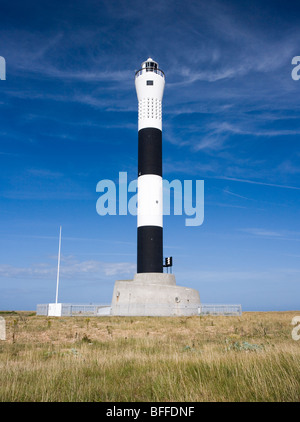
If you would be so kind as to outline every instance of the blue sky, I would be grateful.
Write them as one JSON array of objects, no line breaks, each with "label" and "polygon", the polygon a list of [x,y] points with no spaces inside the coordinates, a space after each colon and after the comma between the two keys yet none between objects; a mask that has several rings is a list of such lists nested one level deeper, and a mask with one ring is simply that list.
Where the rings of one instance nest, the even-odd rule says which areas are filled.
[{"label": "blue sky", "polygon": [[297,1],[163,1],[150,3],[146,1],[28,1],[2,2],[0,6],[0,55],[6,59],[6,80],[0,82],[0,309],[35,309],[37,303],[53,302],[55,297],[59,226],[62,225],[62,255],[59,300],[63,302],[86,303],[110,302],[115,279],[132,278],[136,270],[136,218],[132,216],[99,216],[96,211],[96,184],[103,179],[118,180],[119,172],[128,172],[128,180],[137,178],[137,100],[134,85],[134,73],[150,55],[167,74],[163,106],[163,170],[165,179],[205,180],[205,221],[200,227],[185,227],[185,216],[165,216],[164,221],[164,256],[172,255],[177,284],[198,289],[203,303],[241,303],[244,310],[299,310],[300,290],[300,193],[299,102],[300,82],[291,78],[292,58],[300,54],[300,7]]}]

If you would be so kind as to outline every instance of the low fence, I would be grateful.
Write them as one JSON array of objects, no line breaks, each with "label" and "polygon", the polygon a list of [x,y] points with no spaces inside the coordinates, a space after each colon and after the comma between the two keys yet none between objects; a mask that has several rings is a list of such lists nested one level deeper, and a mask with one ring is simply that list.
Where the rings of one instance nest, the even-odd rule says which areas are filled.
[{"label": "low fence", "polygon": [[[115,315],[148,316],[167,316],[171,315],[176,316],[181,316],[196,315],[203,316],[207,315],[234,316],[238,316],[242,315],[242,308],[240,304],[203,304],[197,305],[183,305],[177,304],[174,306],[162,304],[141,304],[128,308],[128,306],[117,307],[113,314]],[[112,315],[112,309],[110,304],[62,304],[61,316],[108,316]],[[39,304],[37,307],[37,315],[48,315],[49,304]]]},{"label": "low fence", "polygon": [[242,314],[241,305],[221,304],[182,304],[178,303],[174,304],[163,304],[155,303],[157,304],[145,303],[129,303],[120,305],[115,304],[112,310],[112,315],[117,316],[200,316],[211,315],[234,316],[238,316]]},{"label": "low fence", "polygon": [[200,306],[201,310],[200,315],[214,315],[233,316],[238,316],[242,315],[242,306],[239,304],[201,304]]},{"label": "low fence", "polygon": [[36,310],[36,315],[47,316],[48,314],[48,304],[38,304]]},{"label": "low fence", "polygon": [[[61,311],[61,316],[102,316],[106,315],[106,316],[111,314],[111,306],[107,304],[62,304]],[[49,304],[37,304],[37,315],[43,315],[47,316],[49,313]]]}]

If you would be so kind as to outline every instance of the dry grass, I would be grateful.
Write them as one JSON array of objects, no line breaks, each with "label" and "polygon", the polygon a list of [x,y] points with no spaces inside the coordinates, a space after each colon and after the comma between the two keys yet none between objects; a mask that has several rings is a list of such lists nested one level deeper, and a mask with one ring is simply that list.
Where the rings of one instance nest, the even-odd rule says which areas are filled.
[{"label": "dry grass", "polygon": [[177,401],[300,401],[300,342],[293,341],[291,335],[291,319],[300,312],[245,313],[240,317],[185,317],[179,318],[127,317],[80,317],[58,318],[40,317],[24,312],[5,315],[7,330],[7,340],[0,342],[0,401],[103,401],[107,402],[128,401]]}]

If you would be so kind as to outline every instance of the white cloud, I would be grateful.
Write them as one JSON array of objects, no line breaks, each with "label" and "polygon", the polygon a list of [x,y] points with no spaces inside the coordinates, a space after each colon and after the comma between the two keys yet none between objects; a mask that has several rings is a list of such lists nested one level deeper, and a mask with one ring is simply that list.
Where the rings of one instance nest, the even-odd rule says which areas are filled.
[{"label": "white cloud", "polygon": [[261,237],[273,239],[292,240],[300,240],[300,232],[288,230],[276,230],[261,228],[245,228],[243,229],[239,229],[240,231],[251,235],[257,237]]},{"label": "white cloud", "polygon": [[177,272],[177,278],[189,279],[191,281],[197,281],[198,283],[224,283],[225,285],[229,283],[241,282],[250,283],[255,281],[264,283],[273,282],[271,283],[281,282],[286,280],[299,282],[300,269],[292,268],[272,268],[259,271],[259,270],[231,271],[225,270],[213,271],[215,270],[207,271],[196,271],[198,272],[188,271],[184,273]]},{"label": "white cloud", "polygon": [[257,181],[253,180],[241,179],[232,177],[220,176],[218,177],[213,177],[216,179],[233,181],[245,183],[260,185],[265,186],[280,188],[287,189],[300,190],[300,187],[285,185],[275,184]]},{"label": "white cloud", "polygon": [[[72,279],[84,279],[88,280],[93,279],[102,279],[105,277],[117,277],[127,275],[133,276],[136,271],[136,265],[129,262],[105,262],[93,260],[89,260],[80,262],[75,260],[71,257],[68,257],[62,260],[60,270],[60,274],[61,278]],[[0,265],[0,278],[47,279],[56,279],[57,268],[58,267],[43,263],[39,263],[29,267],[18,267],[4,264]]]}]

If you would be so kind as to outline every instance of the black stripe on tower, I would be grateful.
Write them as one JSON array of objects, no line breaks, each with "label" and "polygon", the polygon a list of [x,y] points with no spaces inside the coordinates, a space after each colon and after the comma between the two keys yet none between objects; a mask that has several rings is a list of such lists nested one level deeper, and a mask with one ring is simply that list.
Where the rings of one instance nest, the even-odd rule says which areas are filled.
[{"label": "black stripe on tower", "polygon": [[152,272],[157,273],[163,273],[163,228],[158,226],[139,226],[138,229],[137,256],[137,273],[148,273]]},{"label": "black stripe on tower", "polygon": [[[150,272],[163,273],[163,228],[159,226],[148,226],[138,226],[137,253],[137,273],[146,273]],[[162,131],[156,128],[144,128],[138,131],[138,176],[148,175],[157,175],[162,177]]]},{"label": "black stripe on tower", "polygon": [[138,131],[138,176],[146,174],[152,174],[162,176],[162,131],[156,128],[145,128]]}]

